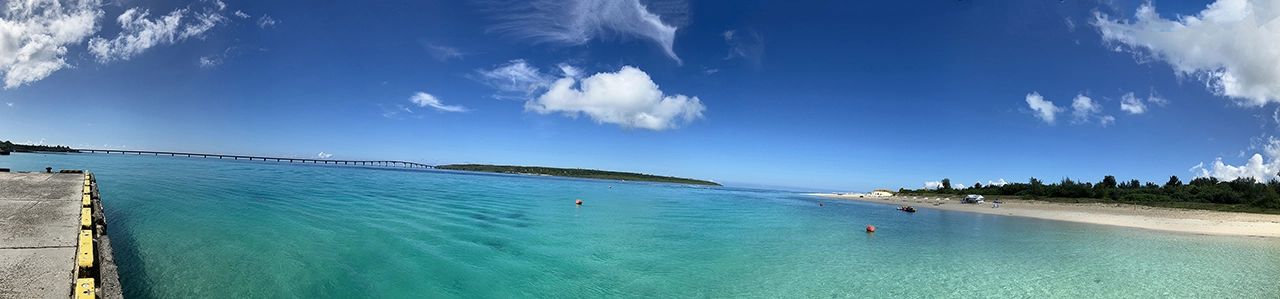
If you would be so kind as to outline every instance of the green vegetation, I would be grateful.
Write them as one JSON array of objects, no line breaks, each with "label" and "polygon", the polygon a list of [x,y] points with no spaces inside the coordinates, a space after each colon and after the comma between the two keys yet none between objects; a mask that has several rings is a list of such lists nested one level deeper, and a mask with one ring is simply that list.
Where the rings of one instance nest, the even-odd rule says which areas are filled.
[{"label": "green vegetation", "polygon": [[80,152],[65,146],[25,145],[12,143],[9,141],[0,142],[0,152],[35,152],[39,151],[44,152]]},{"label": "green vegetation", "polygon": [[660,176],[636,173],[595,170],[526,166],[487,165],[479,164],[452,164],[436,166],[435,168],[442,169],[520,174],[530,174],[582,178],[605,179],[615,180],[659,182],[700,185],[722,186],[715,182],[667,176]]},{"label": "green vegetation", "polygon": [[1223,181],[1210,177],[1195,178],[1185,185],[1177,176],[1171,176],[1168,182],[1160,185],[1150,182],[1143,183],[1138,180],[1119,182],[1113,176],[1107,175],[1100,183],[1080,182],[1065,178],[1058,183],[1047,185],[1033,176],[1028,183],[1011,183],[1000,186],[987,185],[964,189],[952,189],[948,179],[944,179],[941,187],[935,190],[923,189],[899,189],[899,195],[952,194],[980,194],[985,196],[1010,197],[1060,202],[1095,203],[1121,203],[1165,207],[1259,213],[1280,214],[1280,182],[1274,179],[1265,183],[1259,182],[1252,178],[1240,178],[1230,181]]}]

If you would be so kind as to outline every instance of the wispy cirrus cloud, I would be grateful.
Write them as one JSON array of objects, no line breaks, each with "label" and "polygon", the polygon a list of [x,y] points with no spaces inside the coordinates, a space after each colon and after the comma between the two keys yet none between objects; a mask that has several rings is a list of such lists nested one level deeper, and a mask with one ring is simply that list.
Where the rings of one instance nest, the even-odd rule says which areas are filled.
[{"label": "wispy cirrus cloud", "polygon": [[454,59],[462,59],[465,55],[456,48],[445,46],[429,44],[424,43],[423,46],[425,50],[439,61],[444,62]]},{"label": "wispy cirrus cloud", "polygon": [[277,21],[273,18],[268,15],[264,15],[260,17],[257,23],[260,28],[272,27],[277,24]]},{"label": "wispy cirrus cloud", "polygon": [[735,30],[728,30],[722,34],[726,43],[729,47],[729,54],[723,59],[728,60],[736,58],[743,58],[753,67],[759,67],[763,59],[764,51],[764,43],[763,39],[759,34],[752,30],[742,32]]},{"label": "wispy cirrus cloud", "polygon": [[598,1],[594,0],[535,0],[531,2],[497,1],[480,1],[493,9],[498,24],[491,26],[489,30],[515,38],[538,43],[569,45],[583,45],[594,39],[610,39],[616,37],[636,37],[648,40],[659,46],[666,55],[677,62],[682,62],[673,49],[676,30],[683,25],[682,17],[687,17],[688,11],[686,2],[669,0],[648,1],[646,5],[637,0]]},{"label": "wispy cirrus cloud", "polygon": [[547,87],[555,78],[549,75],[543,73],[537,68],[531,65],[526,61],[522,59],[516,59],[490,70],[477,70],[476,75],[472,78],[501,92],[508,93],[517,93],[527,96],[531,95],[539,90]]},{"label": "wispy cirrus cloud", "polygon": [[203,39],[208,31],[217,26],[227,23],[229,19],[221,14],[226,5],[220,1],[207,2],[208,6],[196,8],[188,7],[177,9],[165,15],[152,18],[149,9],[130,8],[115,19],[122,29],[119,35],[111,39],[100,37],[90,38],[88,46],[89,51],[101,63],[107,63],[118,60],[127,60],[155,46],[170,45],[192,38]]},{"label": "wispy cirrus cloud", "polygon": [[456,105],[444,105],[436,96],[423,92],[417,92],[409,98],[411,102],[420,107],[430,107],[439,111],[450,112],[465,112],[470,110],[466,108]]}]

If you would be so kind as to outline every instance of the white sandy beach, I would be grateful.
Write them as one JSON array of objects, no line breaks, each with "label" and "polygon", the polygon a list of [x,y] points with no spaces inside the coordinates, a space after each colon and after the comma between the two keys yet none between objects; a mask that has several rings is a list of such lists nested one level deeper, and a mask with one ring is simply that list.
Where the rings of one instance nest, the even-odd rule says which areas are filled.
[{"label": "white sandy beach", "polygon": [[830,198],[897,205],[908,205],[921,209],[932,209],[1024,217],[1097,224],[1202,234],[1268,237],[1280,237],[1280,215],[1225,212],[1095,203],[1060,203],[1029,200],[1003,200],[999,208],[993,208],[990,202],[980,205],[959,203],[960,196],[952,196],[950,201],[941,201],[945,204],[934,205],[934,198],[948,198],[944,196],[930,196],[927,201],[910,197],[868,197],[862,198],[857,195],[809,194],[811,195]]}]

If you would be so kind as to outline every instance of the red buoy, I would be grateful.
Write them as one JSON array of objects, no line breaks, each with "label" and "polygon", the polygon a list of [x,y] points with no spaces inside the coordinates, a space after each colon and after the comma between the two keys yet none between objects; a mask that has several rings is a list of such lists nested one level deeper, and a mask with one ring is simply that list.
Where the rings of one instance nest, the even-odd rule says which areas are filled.
[{"label": "red buoy", "polygon": [[577,201],[576,199],[576,205],[581,205],[583,203],[582,200],[578,199]]},{"label": "red buoy", "polygon": [[871,225],[866,226],[866,232],[872,233],[875,232],[875,227]]}]

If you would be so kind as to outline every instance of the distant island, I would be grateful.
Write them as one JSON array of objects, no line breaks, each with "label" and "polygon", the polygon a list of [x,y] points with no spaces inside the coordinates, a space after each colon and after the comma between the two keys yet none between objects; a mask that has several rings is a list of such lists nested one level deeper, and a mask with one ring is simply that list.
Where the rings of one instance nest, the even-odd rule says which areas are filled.
[{"label": "distant island", "polygon": [[657,182],[698,185],[723,186],[715,182],[694,179],[636,173],[583,169],[524,166],[490,165],[478,164],[451,164],[435,166],[436,169],[458,170],[518,174],[528,174],[567,177],[634,181]]},{"label": "distant island", "polygon": [[80,152],[65,146],[27,145],[19,144],[15,144],[9,141],[0,142],[0,152],[8,153],[9,152]]}]

